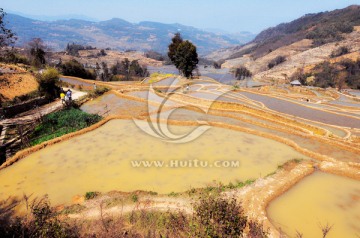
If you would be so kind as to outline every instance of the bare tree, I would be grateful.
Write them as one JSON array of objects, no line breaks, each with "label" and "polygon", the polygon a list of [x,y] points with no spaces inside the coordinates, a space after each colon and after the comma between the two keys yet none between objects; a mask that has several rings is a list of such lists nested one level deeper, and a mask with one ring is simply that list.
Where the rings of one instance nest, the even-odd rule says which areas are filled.
[{"label": "bare tree", "polygon": [[6,14],[1,7],[0,10],[0,49],[3,49],[1,48],[6,47],[15,43],[16,39],[15,33],[14,33],[9,29],[5,26],[5,22],[4,19],[6,15]]},{"label": "bare tree", "polygon": [[26,47],[28,52],[29,57],[31,61],[31,64],[35,66],[35,67],[39,67],[45,64],[46,62],[45,57],[47,48],[41,38],[34,38],[29,42],[28,42]]}]

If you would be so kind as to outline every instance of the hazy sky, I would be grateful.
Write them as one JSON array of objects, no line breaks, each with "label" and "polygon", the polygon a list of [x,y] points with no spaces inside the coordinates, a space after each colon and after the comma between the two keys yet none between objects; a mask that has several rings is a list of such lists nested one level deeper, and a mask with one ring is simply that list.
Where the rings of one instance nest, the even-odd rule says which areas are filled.
[{"label": "hazy sky", "polygon": [[142,21],[154,21],[166,23],[179,23],[192,26],[203,29],[211,28],[222,29],[231,32],[249,31],[257,33],[266,28],[284,22],[293,20],[307,13],[313,13],[342,8],[354,4],[360,5],[360,0],[56,0],[0,0],[0,6],[7,12],[19,12],[30,15],[37,15],[54,16],[74,14],[82,15],[101,20],[107,20],[116,17],[135,23]]}]

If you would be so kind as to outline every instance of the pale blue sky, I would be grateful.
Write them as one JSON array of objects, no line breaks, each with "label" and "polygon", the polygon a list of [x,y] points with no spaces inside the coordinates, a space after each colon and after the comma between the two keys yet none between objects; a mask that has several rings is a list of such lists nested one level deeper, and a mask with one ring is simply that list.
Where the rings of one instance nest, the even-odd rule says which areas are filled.
[{"label": "pale blue sky", "polygon": [[142,21],[154,21],[166,23],[178,23],[192,26],[203,29],[212,28],[220,29],[232,32],[249,31],[257,33],[268,27],[274,26],[280,23],[293,20],[307,13],[313,13],[342,8],[354,4],[360,5],[360,0],[59,0],[55,1],[51,0],[0,0],[0,6],[7,12],[20,12],[29,15],[37,15],[54,16],[74,14],[78,15],[82,15],[101,20],[105,20],[117,17],[135,23]]}]

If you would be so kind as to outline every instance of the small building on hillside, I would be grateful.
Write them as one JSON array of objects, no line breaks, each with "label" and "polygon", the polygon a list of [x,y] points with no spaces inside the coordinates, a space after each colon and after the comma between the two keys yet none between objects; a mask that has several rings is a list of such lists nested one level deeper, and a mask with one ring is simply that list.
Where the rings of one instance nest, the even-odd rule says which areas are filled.
[{"label": "small building on hillside", "polygon": [[299,80],[295,80],[289,83],[291,84],[289,85],[294,86],[302,86],[302,85]]}]

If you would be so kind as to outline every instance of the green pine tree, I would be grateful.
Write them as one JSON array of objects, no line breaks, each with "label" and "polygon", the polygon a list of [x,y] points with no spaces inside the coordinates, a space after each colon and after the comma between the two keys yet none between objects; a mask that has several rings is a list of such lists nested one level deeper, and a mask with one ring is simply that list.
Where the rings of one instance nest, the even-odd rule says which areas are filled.
[{"label": "green pine tree", "polygon": [[172,38],[172,42],[169,46],[168,49],[169,47],[168,55],[172,63],[173,62],[174,64],[175,60],[175,55],[178,47],[183,41],[182,37],[181,37],[180,33],[176,33],[174,37]]},{"label": "green pine tree", "polygon": [[193,75],[192,73],[193,71],[196,67],[199,61],[196,46],[192,44],[192,43],[188,41],[183,41],[178,47],[176,52],[175,57],[174,63],[176,67],[185,77],[189,78]]}]

